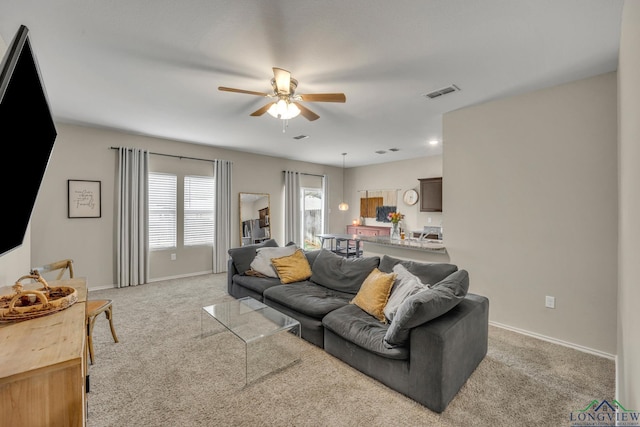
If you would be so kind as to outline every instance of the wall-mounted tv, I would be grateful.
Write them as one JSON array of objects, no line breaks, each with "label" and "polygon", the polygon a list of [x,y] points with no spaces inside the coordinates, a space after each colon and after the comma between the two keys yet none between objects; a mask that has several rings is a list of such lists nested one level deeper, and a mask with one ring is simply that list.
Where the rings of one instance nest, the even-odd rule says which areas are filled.
[{"label": "wall-mounted tv", "polygon": [[3,187],[2,193],[3,207],[3,225],[0,234],[0,256],[22,245],[29,222],[57,135],[38,66],[28,35],[28,27],[20,26],[5,54],[0,67],[0,131],[3,153],[0,162],[0,181]]}]

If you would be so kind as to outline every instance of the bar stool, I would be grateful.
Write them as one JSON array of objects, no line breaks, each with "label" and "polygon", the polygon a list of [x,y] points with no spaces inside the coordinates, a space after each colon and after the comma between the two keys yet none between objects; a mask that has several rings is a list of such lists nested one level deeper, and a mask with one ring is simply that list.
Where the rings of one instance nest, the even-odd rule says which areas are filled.
[{"label": "bar stool", "polygon": [[112,302],[111,300],[87,300],[87,339],[91,364],[93,364],[94,359],[94,355],[92,334],[95,321],[99,314],[104,312],[106,317],[109,321],[110,330],[115,343],[119,342],[113,325]]}]

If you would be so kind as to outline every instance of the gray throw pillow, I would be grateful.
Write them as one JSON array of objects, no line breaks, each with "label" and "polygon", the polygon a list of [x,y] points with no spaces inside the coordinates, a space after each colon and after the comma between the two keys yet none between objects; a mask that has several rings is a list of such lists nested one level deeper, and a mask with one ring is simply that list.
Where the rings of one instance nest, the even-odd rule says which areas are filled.
[{"label": "gray throw pillow", "polygon": [[404,260],[392,257],[384,254],[380,262],[379,269],[385,273],[389,273],[393,272],[393,267],[398,264],[402,264],[408,271],[419,278],[422,283],[434,285],[447,277],[452,273],[458,270],[457,265],[446,263],[433,263],[413,261]]},{"label": "gray throw pillow", "polygon": [[392,321],[398,309],[405,299],[418,292],[428,288],[428,284],[422,283],[418,277],[410,273],[400,262],[393,267],[393,272],[397,275],[388,300],[384,308],[384,314],[388,321]]},{"label": "gray throw pillow", "polygon": [[407,298],[398,309],[384,337],[384,343],[386,347],[391,348],[407,345],[411,329],[442,315],[450,310],[463,300],[468,291],[469,283],[469,278],[466,270],[458,270],[440,282]]},{"label": "gray throw pillow", "polygon": [[380,259],[378,256],[354,258],[345,258],[325,249],[321,249],[312,265],[312,275],[310,280],[325,287],[338,291],[356,294],[364,281],[368,276],[379,264]]},{"label": "gray throw pillow", "polygon": [[278,245],[275,239],[269,239],[259,244],[249,245],[236,248],[232,248],[228,250],[228,254],[232,259],[235,267],[239,274],[245,274],[246,271],[250,269],[251,262],[253,261],[257,253],[255,249],[262,247],[277,247]]},{"label": "gray throw pillow", "polygon": [[283,247],[263,247],[255,249],[257,253],[250,265],[251,269],[265,276],[270,277],[277,278],[278,276],[276,269],[272,266],[271,259],[292,255],[297,249],[296,244]]}]

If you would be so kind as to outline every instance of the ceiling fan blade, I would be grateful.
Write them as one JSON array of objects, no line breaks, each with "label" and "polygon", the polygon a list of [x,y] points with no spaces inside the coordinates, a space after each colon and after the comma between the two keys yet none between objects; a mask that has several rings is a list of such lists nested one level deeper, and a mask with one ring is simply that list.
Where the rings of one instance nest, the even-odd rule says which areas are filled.
[{"label": "ceiling fan blade", "polygon": [[249,115],[251,116],[260,116],[264,114],[273,104],[276,104],[273,102],[271,102],[267,104],[254,112]]},{"label": "ceiling fan blade", "polygon": [[291,76],[289,71],[279,68],[273,67],[275,82],[278,93],[286,94],[290,94]]},{"label": "ceiling fan blade", "polygon": [[302,101],[313,102],[339,102],[343,103],[346,102],[346,96],[342,93],[327,93],[323,94],[301,94],[299,95]]},{"label": "ceiling fan blade", "polygon": [[267,97],[271,95],[263,92],[259,92],[246,90],[231,88],[219,86],[217,90],[224,91],[237,93],[241,93]]},{"label": "ceiling fan blade", "polygon": [[301,115],[303,115],[307,120],[312,121],[317,120],[320,116],[315,113],[302,105],[300,103],[294,102],[294,103],[300,110]]}]

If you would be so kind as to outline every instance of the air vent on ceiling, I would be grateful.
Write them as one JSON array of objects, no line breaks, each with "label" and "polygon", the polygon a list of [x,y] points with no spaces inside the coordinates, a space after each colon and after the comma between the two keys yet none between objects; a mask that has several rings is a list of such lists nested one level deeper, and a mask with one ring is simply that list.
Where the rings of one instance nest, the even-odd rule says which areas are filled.
[{"label": "air vent on ceiling", "polygon": [[294,136],[293,139],[298,140],[309,138],[309,136],[307,135],[297,135],[299,136]]},{"label": "air vent on ceiling", "polygon": [[444,95],[452,93],[460,90],[460,88],[454,84],[450,85],[450,86],[424,94],[424,96],[430,99],[432,99],[440,97]]}]

